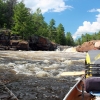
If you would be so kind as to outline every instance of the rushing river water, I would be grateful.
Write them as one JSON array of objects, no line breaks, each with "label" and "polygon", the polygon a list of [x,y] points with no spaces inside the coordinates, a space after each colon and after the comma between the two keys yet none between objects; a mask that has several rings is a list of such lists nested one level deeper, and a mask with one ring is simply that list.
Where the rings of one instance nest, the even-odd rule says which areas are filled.
[{"label": "rushing river water", "polygon": [[[61,76],[61,73],[69,71],[80,71],[84,70],[84,65],[85,53],[71,52],[67,51],[0,51],[0,80],[4,83],[5,83],[8,88],[16,95],[19,100],[63,100],[63,99],[65,95],[71,87],[75,84],[76,80],[75,79],[80,76]],[[7,99],[2,99],[0,98],[2,100],[9,100]]]}]

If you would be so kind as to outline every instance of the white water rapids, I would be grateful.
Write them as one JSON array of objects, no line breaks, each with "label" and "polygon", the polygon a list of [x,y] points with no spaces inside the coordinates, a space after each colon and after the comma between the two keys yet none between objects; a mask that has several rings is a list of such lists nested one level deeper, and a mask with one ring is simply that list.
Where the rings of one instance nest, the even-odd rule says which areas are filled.
[{"label": "white water rapids", "polygon": [[[68,91],[76,82],[75,78],[77,78],[77,76],[73,77],[74,76],[61,76],[61,73],[69,71],[80,71],[84,70],[84,64],[86,53],[84,53],[76,52],[73,48],[69,48],[69,49],[61,51],[19,51],[0,51],[0,81],[3,81],[1,82],[6,83],[6,85],[15,95],[18,99],[19,100],[63,100],[64,97]],[[12,100],[10,99],[6,99],[10,96],[3,90],[1,91],[3,91],[0,95],[0,99],[5,100]]]},{"label": "white water rapids", "polygon": [[[77,70],[77,71],[84,70],[84,65],[85,53],[81,53],[73,51],[70,51],[73,49],[67,49],[69,50],[59,51],[0,51],[0,68],[5,69],[9,69],[15,72],[15,74],[20,74],[31,75],[37,77],[53,77],[57,78],[61,77],[61,73],[66,71]],[[83,69],[82,67],[83,65]]]}]

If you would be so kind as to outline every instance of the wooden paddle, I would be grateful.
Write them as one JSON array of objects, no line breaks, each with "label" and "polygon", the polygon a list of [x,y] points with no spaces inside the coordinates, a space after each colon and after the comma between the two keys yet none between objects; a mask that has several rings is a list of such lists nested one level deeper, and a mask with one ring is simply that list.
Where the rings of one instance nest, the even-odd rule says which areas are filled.
[{"label": "wooden paddle", "polygon": [[61,76],[69,76],[80,75],[84,75],[85,73],[85,71],[75,71],[73,72],[65,72],[61,73]]}]

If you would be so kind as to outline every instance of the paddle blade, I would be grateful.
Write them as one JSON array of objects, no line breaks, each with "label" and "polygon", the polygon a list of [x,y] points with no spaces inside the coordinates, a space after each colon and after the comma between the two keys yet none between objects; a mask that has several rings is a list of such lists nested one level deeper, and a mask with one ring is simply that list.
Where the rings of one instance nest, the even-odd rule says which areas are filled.
[{"label": "paddle blade", "polygon": [[65,72],[61,73],[61,76],[67,76],[80,75],[84,75],[85,73],[85,71],[82,71],[78,72],[80,71],[77,71],[73,72]]}]

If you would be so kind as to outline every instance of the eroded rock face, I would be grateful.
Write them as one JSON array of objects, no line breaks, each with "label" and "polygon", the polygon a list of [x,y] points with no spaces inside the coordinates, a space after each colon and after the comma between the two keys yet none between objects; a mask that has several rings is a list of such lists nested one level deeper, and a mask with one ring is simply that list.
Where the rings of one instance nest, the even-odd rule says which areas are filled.
[{"label": "eroded rock face", "polygon": [[27,39],[29,40],[24,40],[20,37],[22,36],[14,35],[15,34],[12,35],[9,33],[10,34],[6,33],[0,32],[0,50],[32,50],[36,51],[40,50],[45,51],[53,51],[57,49],[57,45],[58,44],[54,43],[47,38],[42,36],[37,36],[33,35],[35,36],[31,36]]},{"label": "eroded rock face", "polygon": [[80,52],[86,52],[90,50],[99,50],[100,48],[100,40],[91,40],[93,41],[85,42],[81,45],[77,47],[76,48],[77,51]]},{"label": "eroded rock face", "polygon": [[100,41],[96,41],[98,42],[95,42],[95,46],[96,48],[100,48]]},{"label": "eroded rock face", "polygon": [[10,45],[13,46],[17,46],[19,42],[19,40],[10,40]]},{"label": "eroded rock face", "polygon": [[42,50],[45,51],[43,50],[50,51],[54,51],[57,47],[56,43],[51,42],[50,40],[44,37],[40,36],[37,36],[33,35],[35,36],[30,36],[29,41],[29,45],[31,49],[36,51],[37,50]]},{"label": "eroded rock face", "polygon": [[10,40],[10,45],[12,48],[16,48],[18,50],[29,50],[29,43],[27,41],[21,40]]},{"label": "eroded rock face", "polygon": [[29,50],[29,43],[26,41],[20,41],[18,45],[17,44],[17,49],[20,50]]}]

